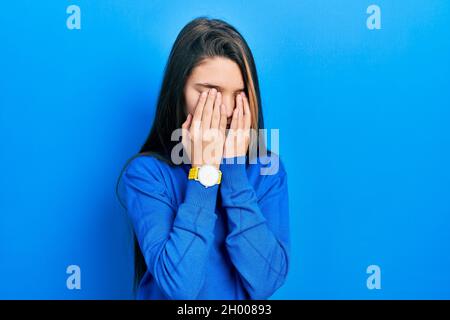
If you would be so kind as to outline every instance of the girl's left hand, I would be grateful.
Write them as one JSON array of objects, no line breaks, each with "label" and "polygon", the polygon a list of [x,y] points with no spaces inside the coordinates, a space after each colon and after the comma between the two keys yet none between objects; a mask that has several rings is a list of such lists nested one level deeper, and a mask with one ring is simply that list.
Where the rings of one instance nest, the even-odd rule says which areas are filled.
[{"label": "girl's left hand", "polygon": [[236,107],[233,112],[232,120],[227,135],[224,146],[224,150],[223,157],[226,158],[245,156],[247,152],[249,144],[250,138],[251,115],[248,100],[244,93],[241,93],[236,96]]}]

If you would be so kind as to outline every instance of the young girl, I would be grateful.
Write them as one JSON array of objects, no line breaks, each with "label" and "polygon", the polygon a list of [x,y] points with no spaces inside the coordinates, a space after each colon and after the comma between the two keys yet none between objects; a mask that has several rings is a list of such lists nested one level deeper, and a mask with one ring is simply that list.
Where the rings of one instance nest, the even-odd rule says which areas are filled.
[{"label": "young girl", "polygon": [[[256,161],[249,161],[249,131],[264,128],[257,74],[252,54],[246,42],[236,29],[219,19],[196,18],[184,27],[174,43],[166,68],[158,101],[154,123],[150,133],[139,153],[126,163],[118,183],[118,195],[132,222],[135,234],[135,263],[138,299],[267,299],[284,283],[288,272],[290,239],[288,205],[287,176],[282,162],[273,174],[261,174],[268,163],[266,157],[276,158],[275,153],[260,152]],[[183,129],[182,142],[189,161],[180,162],[174,158],[174,148],[178,145],[171,134],[178,129]],[[209,131],[219,133],[208,136]]]}]

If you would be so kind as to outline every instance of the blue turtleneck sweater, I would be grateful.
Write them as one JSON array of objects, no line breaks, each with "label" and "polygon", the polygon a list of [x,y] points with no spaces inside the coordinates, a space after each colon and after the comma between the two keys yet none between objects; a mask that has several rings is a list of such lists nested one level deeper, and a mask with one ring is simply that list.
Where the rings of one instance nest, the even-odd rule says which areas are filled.
[{"label": "blue turtleneck sweater", "polygon": [[[206,188],[197,181],[188,179],[189,164],[173,166],[150,155],[141,155],[131,160],[124,170],[119,183],[119,197],[126,207],[147,266],[147,270],[138,287],[137,299],[267,299],[284,283],[288,272],[290,246],[287,177],[283,165],[273,152],[257,164],[237,164],[246,157],[234,158],[235,164],[221,163],[222,184]],[[261,174],[271,166],[272,173]],[[272,163],[267,163],[268,157],[272,157]],[[278,161],[278,168],[272,165]]]}]

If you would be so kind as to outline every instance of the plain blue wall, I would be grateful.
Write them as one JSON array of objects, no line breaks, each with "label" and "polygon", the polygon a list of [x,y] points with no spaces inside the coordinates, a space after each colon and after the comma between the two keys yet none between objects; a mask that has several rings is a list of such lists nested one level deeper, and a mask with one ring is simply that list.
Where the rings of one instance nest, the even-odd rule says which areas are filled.
[{"label": "plain blue wall", "polygon": [[[280,128],[281,156],[287,168],[289,180],[292,239],[292,262],[288,282],[272,297],[289,299],[334,298],[450,298],[450,35],[450,4],[447,0],[377,1],[170,1],[9,1],[0,6],[0,167],[0,298],[78,299],[131,297],[132,265],[130,226],[114,195],[115,182],[122,165],[142,145],[151,125],[155,102],[167,57],[176,35],[187,22],[201,14],[224,19],[240,29],[253,51],[258,69],[267,128]],[[81,266],[81,290],[67,290],[66,285],[66,267],[72,264]],[[72,3],[81,7],[81,30],[68,30],[66,8]],[[381,30],[368,30],[366,8],[373,3],[381,7]],[[373,264],[380,266],[382,289],[368,290],[366,268]]]}]

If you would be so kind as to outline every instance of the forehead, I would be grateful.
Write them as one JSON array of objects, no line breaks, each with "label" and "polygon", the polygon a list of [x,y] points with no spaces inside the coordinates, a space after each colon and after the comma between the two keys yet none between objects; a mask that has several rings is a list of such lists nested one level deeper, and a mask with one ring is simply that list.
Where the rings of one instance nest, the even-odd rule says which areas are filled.
[{"label": "forehead", "polygon": [[194,83],[206,83],[220,87],[229,90],[237,90],[244,87],[244,83],[240,69],[237,63],[229,59],[221,57],[216,57],[212,58],[208,58],[202,61],[199,65],[194,68],[190,77],[189,81]]}]

